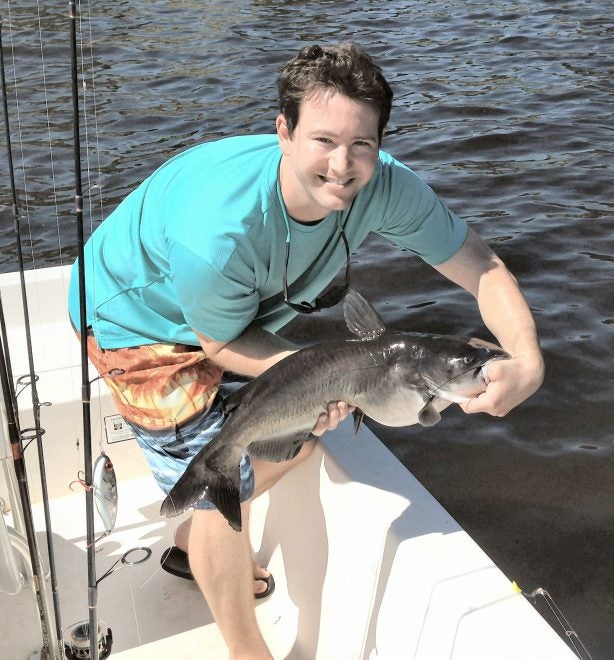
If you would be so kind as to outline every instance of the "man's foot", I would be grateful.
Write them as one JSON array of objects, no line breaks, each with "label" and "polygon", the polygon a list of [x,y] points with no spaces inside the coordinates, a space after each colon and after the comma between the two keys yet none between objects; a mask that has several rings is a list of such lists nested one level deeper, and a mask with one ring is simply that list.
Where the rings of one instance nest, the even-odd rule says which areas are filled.
[{"label": "man's foot", "polygon": [[[162,568],[166,571],[175,576],[190,580],[194,580],[189,564],[187,553],[176,546],[172,546],[163,552],[160,562]],[[273,576],[268,570],[261,567],[254,560],[253,565],[255,586],[254,589],[254,598],[261,599],[268,597],[275,591],[275,582]]]},{"label": "man's foot", "polygon": [[273,577],[269,570],[259,566],[259,565],[254,559],[253,564],[253,571],[255,584],[254,591],[254,599],[264,599],[271,595],[275,589],[275,582]]}]

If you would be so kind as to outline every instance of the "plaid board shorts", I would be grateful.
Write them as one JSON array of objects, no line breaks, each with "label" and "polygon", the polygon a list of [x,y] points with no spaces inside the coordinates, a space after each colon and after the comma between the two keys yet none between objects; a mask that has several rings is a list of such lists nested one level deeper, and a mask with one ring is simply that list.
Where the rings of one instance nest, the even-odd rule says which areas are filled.
[{"label": "plaid board shorts", "polygon": [[[162,430],[152,430],[144,428],[130,421],[126,420],[143,452],[155,479],[164,493],[168,494],[176,482],[183,473],[194,456],[218,434],[222,428],[226,417],[221,409],[222,400],[232,392],[245,384],[245,382],[224,381],[219,385],[217,396],[210,407],[190,420],[173,428]],[[252,497],[254,490],[254,474],[248,454],[243,452],[240,464],[240,501],[244,502]],[[201,500],[192,507],[196,509],[216,509],[215,505],[206,500]]]},{"label": "plaid board shorts", "polygon": [[[116,349],[101,349],[89,330],[87,341],[89,358],[109,387],[118,411],[131,429],[160,488],[167,494],[182,474],[193,457],[220,432],[226,418],[221,409],[223,399],[247,382],[232,376],[226,377],[221,369],[208,360],[201,348],[179,344],[156,344]],[[249,499],[254,493],[254,475],[249,456],[244,452],[240,466],[241,487],[240,492],[241,502]],[[199,509],[215,509],[214,504],[202,499],[193,506]]]}]

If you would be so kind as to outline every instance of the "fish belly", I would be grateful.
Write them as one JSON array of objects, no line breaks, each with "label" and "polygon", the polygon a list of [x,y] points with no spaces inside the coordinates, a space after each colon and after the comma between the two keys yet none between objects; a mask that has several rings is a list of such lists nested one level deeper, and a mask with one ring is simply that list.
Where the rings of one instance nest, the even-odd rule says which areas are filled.
[{"label": "fish belly", "polygon": [[[366,415],[384,426],[397,427],[409,426],[418,423],[418,415],[426,403],[421,393],[414,389],[392,388],[384,391],[374,392],[361,402],[357,402],[358,406]],[[431,404],[439,413],[451,404],[448,400],[438,399],[432,400]]]}]

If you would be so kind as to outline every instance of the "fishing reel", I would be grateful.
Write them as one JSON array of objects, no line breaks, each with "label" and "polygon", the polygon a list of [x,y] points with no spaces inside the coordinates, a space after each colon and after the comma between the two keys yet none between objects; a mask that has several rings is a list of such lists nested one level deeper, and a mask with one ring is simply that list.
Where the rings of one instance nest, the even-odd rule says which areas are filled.
[{"label": "fishing reel", "polygon": [[[66,660],[90,660],[91,656],[89,629],[89,621],[75,623],[64,632],[64,643]],[[134,547],[125,552],[96,582],[96,586],[113,573],[127,566],[133,566],[148,560],[152,554],[151,547]],[[103,621],[98,621],[98,654],[99,660],[103,660],[110,655],[113,641],[112,632]]]},{"label": "fishing reel", "polygon": [[[91,659],[90,648],[89,625],[88,621],[75,624],[65,631],[64,638],[65,653],[67,660],[87,660]],[[99,659],[103,660],[110,655],[113,641],[112,632],[101,620],[98,624],[98,651]]]}]

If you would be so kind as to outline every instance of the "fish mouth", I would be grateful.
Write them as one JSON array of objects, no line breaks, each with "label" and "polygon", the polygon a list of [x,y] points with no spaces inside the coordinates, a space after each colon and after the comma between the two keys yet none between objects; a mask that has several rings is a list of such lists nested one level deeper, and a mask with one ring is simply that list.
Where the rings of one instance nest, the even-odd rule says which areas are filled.
[{"label": "fish mouth", "polygon": [[[489,382],[487,374],[487,369],[488,365],[495,361],[509,359],[511,356],[498,348],[500,354],[490,357],[479,364],[457,374],[442,383],[438,384],[433,381],[426,376],[423,377],[428,386],[428,392],[430,396],[444,398],[455,403],[463,403],[475,397],[485,390]],[[471,373],[471,383],[480,383],[483,387],[465,395],[453,392],[445,388],[459,379]]]}]

